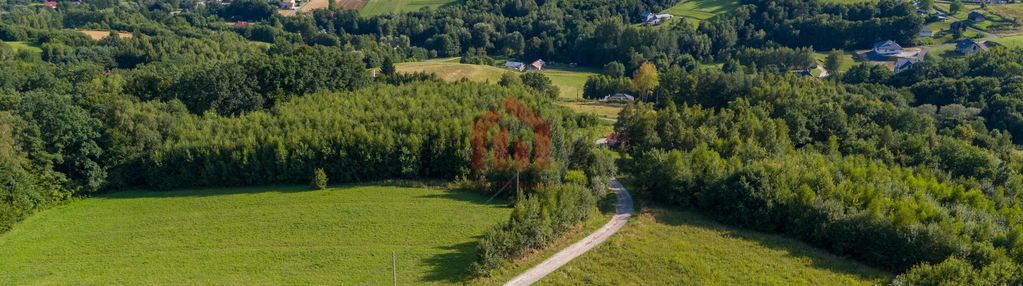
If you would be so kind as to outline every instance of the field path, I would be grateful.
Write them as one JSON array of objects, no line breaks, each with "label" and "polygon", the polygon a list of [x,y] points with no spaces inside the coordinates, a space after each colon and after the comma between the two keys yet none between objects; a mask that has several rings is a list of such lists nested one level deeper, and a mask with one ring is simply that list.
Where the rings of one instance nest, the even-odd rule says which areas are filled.
[{"label": "field path", "polygon": [[605,241],[618,231],[626,224],[633,213],[633,203],[630,195],[617,179],[611,179],[611,187],[617,196],[616,213],[608,223],[590,235],[560,251],[541,263],[521,274],[504,284],[506,286],[520,286],[531,285],[566,264],[573,259],[579,256]]}]

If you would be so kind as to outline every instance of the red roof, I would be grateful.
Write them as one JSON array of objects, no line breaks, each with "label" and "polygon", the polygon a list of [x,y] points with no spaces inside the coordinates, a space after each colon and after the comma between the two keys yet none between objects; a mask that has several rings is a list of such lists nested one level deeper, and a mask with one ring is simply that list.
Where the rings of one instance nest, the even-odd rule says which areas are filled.
[{"label": "red roof", "polygon": [[52,8],[56,8],[57,6],[57,2],[55,1],[45,1],[44,4],[44,6]]}]

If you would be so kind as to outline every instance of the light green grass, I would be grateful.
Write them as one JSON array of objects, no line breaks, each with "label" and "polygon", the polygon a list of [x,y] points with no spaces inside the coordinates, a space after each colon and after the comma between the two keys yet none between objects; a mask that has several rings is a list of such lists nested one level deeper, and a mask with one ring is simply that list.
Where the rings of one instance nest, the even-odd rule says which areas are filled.
[{"label": "light green grass", "polygon": [[[836,71],[828,71],[831,73],[840,72],[838,73],[844,72],[851,68],[855,63],[855,61],[852,53],[844,51],[842,51],[842,62],[839,69]],[[830,52],[815,52],[814,57],[818,64],[823,66],[826,61],[826,59]]]},{"label": "light green grass", "polygon": [[2,41],[3,44],[11,47],[17,51],[22,50],[26,50],[33,53],[40,53],[42,49],[32,44],[27,42],[21,41]]},{"label": "light green grass", "polygon": [[[515,72],[510,70],[494,66],[467,64],[458,63],[458,58],[449,58],[447,59],[439,59],[417,62],[398,63],[395,68],[400,72],[419,72],[434,73],[441,79],[448,81],[456,81],[462,79],[467,79],[472,81],[496,83],[500,81],[502,74],[506,72]],[[583,68],[572,68],[548,67],[541,72],[551,79],[552,83],[560,88],[561,98],[581,99],[581,92],[587,78],[597,73]]]},{"label": "light green grass", "polygon": [[487,229],[507,219],[511,210],[502,204],[484,204],[485,196],[448,190],[386,186],[349,186],[311,192],[303,186],[247,188],[190,190],[164,192],[130,191],[80,200],[35,215],[0,237],[0,284],[7,285],[305,285],[387,285],[391,283],[391,251],[397,252],[397,278],[399,284],[446,284],[467,282],[466,272],[475,255],[475,240]]},{"label": "light green grass", "polygon": [[369,0],[365,7],[361,10],[360,15],[369,16],[389,13],[393,13],[397,14],[402,12],[415,11],[425,7],[430,7],[435,8],[447,5],[457,4],[463,2],[460,0]]},{"label": "light green grass", "polygon": [[680,16],[686,19],[687,22],[696,24],[700,21],[709,19],[717,15],[735,10],[739,5],[739,1],[735,0],[686,0],[675,5],[661,12],[671,14],[677,16],[668,23],[678,22],[677,18]]},{"label": "light green grass", "polygon": [[862,285],[881,284],[888,279],[887,275],[857,263],[834,256],[797,241],[777,235],[771,235],[725,226],[693,212],[668,210],[653,208],[633,219],[618,233],[603,244],[574,260],[541,281],[542,285]]},{"label": "light green grass", "polygon": [[1023,35],[1015,35],[1017,36],[1003,37],[996,39],[991,40],[1003,46],[1012,48],[1016,48],[1023,47]]}]

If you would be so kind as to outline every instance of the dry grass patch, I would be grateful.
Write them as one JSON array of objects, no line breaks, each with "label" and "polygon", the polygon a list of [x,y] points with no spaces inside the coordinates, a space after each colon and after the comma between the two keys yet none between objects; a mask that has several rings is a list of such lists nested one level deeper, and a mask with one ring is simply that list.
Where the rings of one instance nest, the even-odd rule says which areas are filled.
[{"label": "dry grass patch", "polygon": [[[96,41],[102,40],[110,35],[110,31],[100,30],[77,30],[80,32],[85,34],[91,38]],[[132,33],[124,32],[116,32],[120,38],[130,38],[134,35]]]}]

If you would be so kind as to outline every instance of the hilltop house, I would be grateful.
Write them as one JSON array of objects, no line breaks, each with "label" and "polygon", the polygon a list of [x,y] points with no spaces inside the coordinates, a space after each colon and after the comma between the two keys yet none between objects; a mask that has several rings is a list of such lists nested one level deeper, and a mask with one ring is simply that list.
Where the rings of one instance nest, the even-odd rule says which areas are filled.
[{"label": "hilltop house", "polygon": [[45,1],[44,4],[45,7],[52,8],[54,9],[57,8],[58,4],[56,1]]},{"label": "hilltop house", "polygon": [[973,11],[968,14],[968,20],[972,22],[977,23],[982,22],[986,20],[986,16],[985,15],[981,13],[976,11]]},{"label": "hilltop house", "polygon": [[527,69],[532,70],[542,70],[545,64],[545,63],[542,59],[538,59],[527,66]]},{"label": "hilltop house", "polygon": [[988,49],[985,42],[979,42],[972,39],[966,39],[957,43],[956,48],[957,51],[965,55],[973,54]]},{"label": "hilltop house", "polygon": [[659,25],[674,17],[673,15],[669,14],[653,14],[646,12],[642,19],[643,19],[643,24],[650,25]]},{"label": "hilltop house", "polygon": [[885,55],[892,55],[901,53],[903,49],[899,44],[894,41],[890,40],[885,40],[887,41],[883,41],[875,43],[872,50],[875,54],[884,56]]},{"label": "hilltop house", "polygon": [[524,63],[515,61],[508,61],[505,63],[505,67],[512,70],[518,71],[522,71],[526,69],[526,65]]}]

